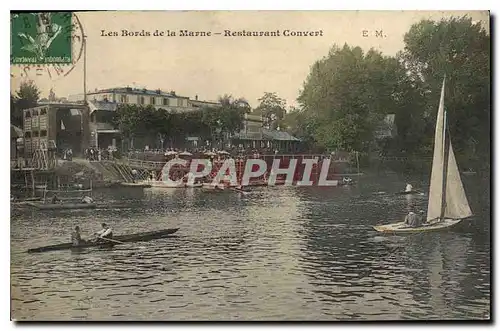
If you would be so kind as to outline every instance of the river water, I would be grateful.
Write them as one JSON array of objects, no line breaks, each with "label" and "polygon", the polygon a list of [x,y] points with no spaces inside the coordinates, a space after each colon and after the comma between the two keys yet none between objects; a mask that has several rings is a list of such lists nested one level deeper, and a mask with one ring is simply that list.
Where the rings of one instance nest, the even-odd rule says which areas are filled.
[{"label": "river water", "polygon": [[[42,212],[11,207],[11,316],[19,320],[347,320],[454,319],[488,319],[490,315],[490,210],[489,180],[464,176],[465,186],[475,217],[452,232],[428,233],[406,236],[382,235],[372,230],[372,226],[404,217],[409,202],[426,210],[427,196],[406,197],[393,195],[404,188],[403,178],[396,175],[365,176],[353,187],[306,188],[290,187],[256,188],[246,196],[233,193],[212,194],[195,189],[121,189],[94,192],[99,202],[127,204],[126,208]],[[26,249],[67,241],[73,227],[78,224],[86,235],[99,229],[102,220],[113,226],[115,235],[175,227],[181,228],[175,237],[142,243],[131,243],[108,249],[89,249],[83,252],[59,251],[34,254],[25,253]],[[419,178],[412,178],[413,186],[426,188],[427,184]]]}]

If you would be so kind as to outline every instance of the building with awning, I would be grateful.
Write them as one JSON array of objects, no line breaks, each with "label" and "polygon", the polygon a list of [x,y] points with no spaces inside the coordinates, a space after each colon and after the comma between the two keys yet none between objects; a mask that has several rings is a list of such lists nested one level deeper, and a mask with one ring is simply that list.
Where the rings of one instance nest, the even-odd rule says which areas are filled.
[{"label": "building with awning", "polygon": [[89,120],[89,110],[86,105],[66,102],[50,102],[43,103],[39,106],[23,110],[23,127],[24,153],[26,158],[32,158],[37,151],[44,151],[49,150],[61,153],[67,149],[72,149],[73,155],[77,155],[88,146],[89,136],[88,124]]},{"label": "building with awning", "polygon": [[90,112],[90,121],[89,125],[90,129],[90,146],[93,147],[106,149],[110,146],[117,147],[121,141],[120,131],[113,126],[113,118],[118,106],[117,102],[101,101],[88,101],[88,104]]},{"label": "building with awning", "polygon": [[268,129],[263,126],[262,116],[253,114],[245,114],[243,129],[239,132],[236,133],[231,136],[231,141],[233,145],[240,146],[246,148],[266,148],[283,152],[292,152],[296,150],[301,140],[293,136],[285,131]]}]

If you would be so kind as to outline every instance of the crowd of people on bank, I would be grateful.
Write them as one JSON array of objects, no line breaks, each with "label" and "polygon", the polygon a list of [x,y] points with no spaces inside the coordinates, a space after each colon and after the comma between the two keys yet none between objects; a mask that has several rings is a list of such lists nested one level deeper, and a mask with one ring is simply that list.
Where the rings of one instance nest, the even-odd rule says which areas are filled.
[{"label": "crowd of people on bank", "polygon": [[118,154],[116,147],[110,146],[107,149],[91,147],[84,150],[84,158],[89,161],[90,161],[112,160],[117,158]]}]

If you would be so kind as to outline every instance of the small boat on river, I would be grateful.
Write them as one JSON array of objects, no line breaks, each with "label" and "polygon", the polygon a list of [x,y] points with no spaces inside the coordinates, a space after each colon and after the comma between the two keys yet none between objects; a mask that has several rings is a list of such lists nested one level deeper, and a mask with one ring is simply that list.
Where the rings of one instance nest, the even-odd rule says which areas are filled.
[{"label": "small boat on river", "polygon": [[116,245],[124,243],[133,242],[147,241],[164,238],[178,231],[180,228],[171,228],[167,229],[140,233],[117,236],[114,236],[112,240],[110,240],[109,244],[105,244],[101,242],[98,243],[94,242],[86,242],[80,245],[75,246],[71,243],[65,243],[28,249],[28,253],[32,253],[52,251],[60,250],[73,249],[79,249],[91,247],[112,247]]},{"label": "small boat on river", "polygon": [[151,184],[146,182],[121,182],[120,185],[126,187],[146,188],[150,188],[151,186]]},{"label": "small boat on river", "polygon": [[37,208],[37,209],[42,210],[56,210],[77,209],[94,209],[98,206],[97,205],[96,203],[43,203],[31,202],[27,202],[26,205]]},{"label": "small boat on river", "polygon": [[403,191],[395,193],[397,195],[413,195],[422,194],[424,193],[416,190],[411,190],[413,191]]},{"label": "small boat on river", "polygon": [[428,197],[429,197],[426,221],[421,225],[414,227],[410,227],[404,222],[400,222],[384,225],[374,226],[374,229],[380,232],[393,233],[413,233],[442,230],[447,229],[459,223],[464,219],[473,216],[465,192],[447,128],[447,113],[444,108],[444,95],[445,81],[443,81],[440,100],[436,122],[434,148],[430,185]]}]

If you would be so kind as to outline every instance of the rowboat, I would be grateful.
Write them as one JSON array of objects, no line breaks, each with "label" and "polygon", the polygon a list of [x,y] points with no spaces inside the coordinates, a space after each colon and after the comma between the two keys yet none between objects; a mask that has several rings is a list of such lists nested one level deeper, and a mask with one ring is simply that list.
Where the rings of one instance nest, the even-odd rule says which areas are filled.
[{"label": "rowboat", "polygon": [[131,242],[148,241],[162,238],[166,237],[178,231],[180,228],[172,228],[168,229],[139,233],[117,236],[113,237],[113,241],[106,244],[100,243],[90,242],[86,242],[80,245],[75,246],[71,243],[65,243],[28,249],[28,253],[33,253],[50,251],[70,249],[79,249],[91,247],[111,247],[118,244],[122,243]]},{"label": "rowboat", "polygon": [[203,184],[201,183],[197,183],[189,184],[191,183],[186,183],[185,186],[187,188],[199,188],[203,186]]},{"label": "rowboat", "polygon": [[417,227],[409,227],[401,221],[386,225],[373,226],[376,231],[390,233],[413,233],[442,230],[451,228],[466,218],[472,216],[472,212],[470,208],[460,175],[449,135],[449,131],[447,127],[447,113],[444,107],[444,102],[445,80],[443,82],[435,129],[434,150],[430,182],[428,206],[426,220],[427,222]]},{"label": "rowboat", "polygon": [[403,191],[395,193],[397,195],[412,195],[421,194],[422,192],[414,190],[410,191]]},{"label": "rowboat", "polygon": [[226,188],[227,187],[223,184],[215,185],[211,183],[203,183],[202,187],[203,191],[212,192],[223,192],[227,191]]},{"label": "rowboat", "polygon": [[61,203],[51,204],[49,203],[47,204],[31,202],[27,202],[26,205],[34,207],[40,210],[55,210],[76,209],[95,209],[97,205],[94,203]]},{"label": "rowboat", "polygon": [[146,188],[150,188],[151,186],[151,184],[142,182],[131,183],[129,182],[124,182],[120,183],[121,186],[128,187]]},{"label": "rowboat", "polygon": [[184,188],[185,186],[186,185],[182,182],[178,183],[174,182],[154,181],[150,181],[150,183],[151,187],[156,188]]}]

